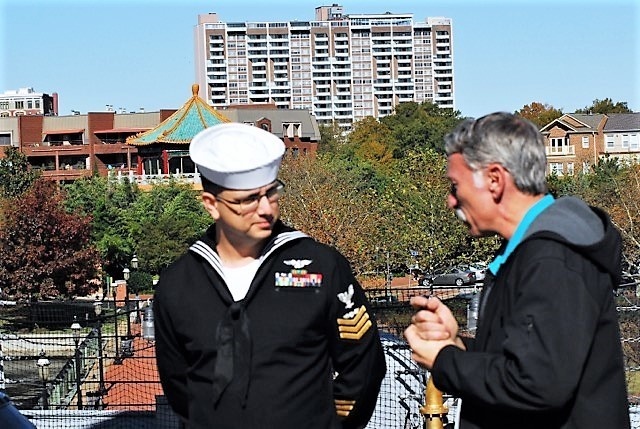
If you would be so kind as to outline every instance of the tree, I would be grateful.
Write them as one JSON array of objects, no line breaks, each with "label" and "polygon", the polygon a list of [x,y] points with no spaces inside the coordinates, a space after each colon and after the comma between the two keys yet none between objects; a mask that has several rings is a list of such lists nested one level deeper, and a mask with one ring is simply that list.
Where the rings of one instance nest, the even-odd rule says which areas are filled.
[{"label": "tree", "polygon": [[531,104],[523,106],[523,108],[515,112],[515,114],[531,121],[539,128],[541,128],[563,115],[562,110],[556,109],[550,105],[537,102],[532,102]]},{"label": "tree", "polygon": [[444,136],[448,133],[463,119],[458,111],[441,108],[432,102],[424,102],[419,104],[414,102],[408,102],[397,105],[393,114],[382,118],[380,122],[390,129],[395,143],[394,158],[403,158],[411,149],[432,149],[439,153],[444,153],[443,142]]},{"label": "tree", "polygon": [[204,209],[197,193],[188,185],[179,184],[173,181],[166,185],[157,185],[147,192],[141,192],[137,187],[126,180],[122,182],[110,181],[104,178],[93,178],[75,182],[66,188],[67,194],[66,205],[68,209],[91,214],[93,230],[92,238],[101,255],[104,271],[114,278],[119,278],[134,254],[138,257],[141,270],[156,274],[186,251],[190,244],[203,233],[212,221]]},{"label": "tree", "polygon": [[281,200],[282,219],[288,224],[308,234],[319,241],[337,248],[351,263],[355,273],[361,274],[373,269],[375,257],[375,249],[380,243],[380,237],[376,230],[382,220],[378,208],[376,191],[366,179],[368,173],[366,168],[356,163],[330,157],[319,156],[315,158],[308,157],[286,158],[281,169],[280,176],[286,184],[286,191]]},{"label": "tree", "polygon": [[393,145],[390,130],[385,126],[372,117],[367,117],[355,123],[352,131],[348,137],[348,144],[352,146],[354,151],[355,156],[364,161],[378,166],[381,168],[389,168],[393,160]]},{"label": "tree", "polygon": [[146,291],[152,290],[153,286],[153,276],[145,271],[133,270],[127,283],[127,288],[130,293],[134,293],[136,294],[141,292]]},{"label": "tree", "polygon": [[141,193],[137,187],[126,179],[122,182],[109,180],[103,177],[94,177],[89,179],[78,180],[64,187],[65,193],[65,206],[68,212],[75,212],[86,215],[90,215],[92,220],[91,224],[92,240],[99,252],[104,272],[114,278],[120,278],[124,267],[128,266],[131,258],[135,251],[131,225],[131,208],[139,198]]},{"label": "tree", "polygon": [[320,137],[320,141],[318,145],[318,153],[322,154],[329,153],[339,153],[343,148],[346,142],[346,138],[339,126],[335,121],[330,125],[319,125]]},{"label": "tree", "polygon": [[17,197],[26,191],[34,182],[40,176],[39,172],[32,170],[29,165],[26,156],[17,148],[10,146],[5,149],[5,158],[0,159],[0,197],[5,198]]},{"label": "tree", "polygon": [[446,198],[451,187],[446,177],[446,160],[444,156],[430,149],[424,149],[409,152],[399,163],[379,199],[380,208],[387,214],[387,222],[383,222],[385,241],[390,246],[396,263],[411,262],[410,251],[415,250],[418,254],[415,260],[420,266],[429,270],[459,261],[486,260],[496,247],[497,240],[493,238],[475,239],[468,234],[467,227],[460,222],[446,205]]},{"label": "tree", "polygon": [[590,114],[598,114],[621,113],[633,113],[633,111],[628,108],[627,102],[618,102],[614,103],[612,99],[608,98],[602,99],[604,100],[595,99],[591,106],[587,106],[582,109],[578,109],[575,113]]},{"label": "tree", "polygon": [[133,250],[139,258],[141,269],[151,273],[158,273],[178,258],[183,253],[204,233],[209,225],[213,222],[210,216],[204,209],[198,191],[194,191],[190,186],[173,182],[166,185],[156,185],[150,191],[142,193],[129,212],[129,237],[132,242]]},{"label": "tree", "polygon": [[99,285],[98,274],[100,263],[97,251],[90,243],[90,218],[79,214],[67,213],[63,205],[63,196],[54,183],[39,178],[32,187],[19,197],[8,200],[5,223],[0,230],[0,250],[3,256],[0,260],[0,286],[5,293],[18,299],[30,296],[51,298],[60,296],[68,297],[88,294],[96,290]]}]

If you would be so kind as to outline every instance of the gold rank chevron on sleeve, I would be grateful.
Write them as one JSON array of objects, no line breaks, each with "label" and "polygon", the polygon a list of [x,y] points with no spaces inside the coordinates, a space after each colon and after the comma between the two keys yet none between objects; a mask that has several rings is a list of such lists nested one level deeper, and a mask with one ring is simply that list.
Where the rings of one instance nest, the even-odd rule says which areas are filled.
[{"label": "gold rank chevron on sleeve", "polygon": [[353,318],[338,318],[337,320],[339,331],[340,339],[358,340],[367,332],[372,325],[372,323],[364,305],[362,305]]},{"label": "gold rank chevron on sleeve", "polygon": [[334,402],[335,402],[336,412],[339,416],[344,417],[348,417],[350,413],[353,409],[355,406],[356,401],[354,400],[345,400],[335,399]]}]

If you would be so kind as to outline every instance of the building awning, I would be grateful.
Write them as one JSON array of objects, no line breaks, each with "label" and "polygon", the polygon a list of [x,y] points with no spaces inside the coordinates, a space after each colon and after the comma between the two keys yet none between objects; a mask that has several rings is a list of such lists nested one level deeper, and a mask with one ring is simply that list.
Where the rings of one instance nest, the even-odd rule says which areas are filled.
[{"label": "building awning", "polygon": [[84,133],[85,129],[61,129],[59,130],[51,130],[43,131],[42,135],[54,135],[69,134],[73,134]]},{"label": "building awning", "polygon": [[146,127],[148,128],[118,128],[95,131],[94,130],[94,134],[106,134],[127,133],[137,133],[149,130],[150,128]]}]

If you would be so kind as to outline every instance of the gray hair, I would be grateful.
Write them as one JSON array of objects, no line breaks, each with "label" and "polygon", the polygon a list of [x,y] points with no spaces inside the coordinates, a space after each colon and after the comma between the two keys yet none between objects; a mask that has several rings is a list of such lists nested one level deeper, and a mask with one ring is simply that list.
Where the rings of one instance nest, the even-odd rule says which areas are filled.
[{"label": "gray hair", "polygon": [[524,118],[513,114],[502,112],[498,112],[481,117],[476,120],[468,119],[460,123],[452,132],[445,136],[445,151],[448,156],[459,152],[472,170],[479,170],[492,163],[497,163],[503,166],[512,175],[516,187],[523,193],[535,195],[547,193],[545,143],[542,135],[534,124]]}]

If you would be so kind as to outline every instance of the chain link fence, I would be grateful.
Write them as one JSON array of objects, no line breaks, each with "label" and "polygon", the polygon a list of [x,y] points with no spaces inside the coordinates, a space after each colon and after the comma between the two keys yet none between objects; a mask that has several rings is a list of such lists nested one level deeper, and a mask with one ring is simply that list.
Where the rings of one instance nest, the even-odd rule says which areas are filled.
[{"label": "chain link fence", "polygon": [[[151,321],[143,316],[150,302],[105,300],[100,302],[75,300],[68,302],[33,302],[25,304],[4,303],[0,308],[0,389],[10,397],[20,411],[40,429],[55,428],[180,428],[179,422],[164,398],[157,371]],[[413,312],[408,303],[410,296],[435,294],[447,302],[454,312],[463,331],[472,336],[475,325],[475,301],[480,289],[475,287],[411,287],[367,290],[367,295],[373,305],[387,359],[388,372],[383,382],[375,412],[369,424],[368,429],[396,429],[423,428],[424,422],[420,409],[425,403],[425,390],[428,374],[410,359],[410,351],[402,336]],[[616,293],[632,417],[640,401],[640,302],[635,287],[624,287]],[[445,395],[450,428],[455,426],[459,400]]]}]

